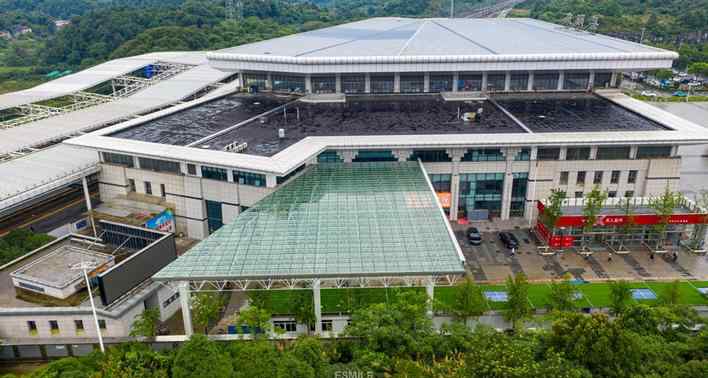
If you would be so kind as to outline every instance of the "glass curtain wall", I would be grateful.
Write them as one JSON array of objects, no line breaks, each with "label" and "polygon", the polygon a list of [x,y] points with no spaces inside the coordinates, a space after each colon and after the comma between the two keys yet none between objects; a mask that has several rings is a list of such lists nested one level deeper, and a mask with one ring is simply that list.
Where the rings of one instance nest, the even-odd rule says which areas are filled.
[{"label": "glass curtain wall", "polygon": [[567,90],[584,90],[588,88],[589,84],[589,72],[567,72],[564,76],[564,84],[563,88]]},{"label": "glass curtain wall", "polygon": [[539,72],[534,74],[533,87],[534,90],[557,90],[558,86],[559,74],[558,72],[546,73]]},{"label": "glass curtain wall", "polygon": [[462,215],[467,218],[478,219],[483,212],[475,213],[476,210],[487,210],[490,216],[499,216],[501,211],[501,204],[503,188],[504,173],[473,173],[471,174],[460,174],[459,204],[458,208]]},{"label": "glass curtain wall", "polygon": [[493,92],[504,91],[505,89],[506,73],[496,73],[494,74],[487,74],[487,91]]},{"label": "glass curtain wall", "polygon": [[311,78],[312,92],[315,93],[336,93],[336,76],[314,76]]},{"label": "glass curtain wall", "polygon": [[394,93],[394,75],[373,75],[370,77],[371,87],[371,93]]},{"label": "glass curtain wall", "polygon": [[528,88],[529,73],[515,73],[510,75],[510,91],[526,91]]},{"label": "glass curtain wall", "polygon": [[458,90],[463,91],[481,91],[482,87],[482,74],[460,74],[458,84]]},{"label": "glass curtain wall", "polygon": [[443,92],[452,91],[453,81],[453,76],[448,74],[443,75],[430,75],[429,92]]},{"label": "glass curtain wall", "polygon": [[510,216],[520,217],[524,216],[527,189],[528,181],[528,172],[518,172],[513,174],[512,193],[511,199]]},{"label": "glass curtain wall", "polygon": [[400,93],[420,93],[424,92],[424,75],[400,75]]},{"label": "glass curtain wall", "polygon": [[273,90],[278,91],[301,92],[305,92],[305,80],[304,76],[273,74],[272,77],[272,86]]},{"label": "glass curtain wall", "polygon": [[365,93],[365,75],[342,75],[341,79],[342,83],[342,89],[343,93],[351,94],[360,93]]}]

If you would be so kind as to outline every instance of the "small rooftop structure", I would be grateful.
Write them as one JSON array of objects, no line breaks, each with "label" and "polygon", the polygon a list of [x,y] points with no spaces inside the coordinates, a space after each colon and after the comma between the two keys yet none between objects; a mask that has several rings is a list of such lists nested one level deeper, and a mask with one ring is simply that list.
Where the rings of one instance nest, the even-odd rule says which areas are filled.
[{"label": "small rooftop structure", "polygon": [[464,273],[464,259],[425,173],[417,161],[400,163],[323,163],[311,167],[302,174],[243,213],[156,274],[153,279],[161,281],[248,280],[379,277],[456,275]]},{"label": "small rooftop structure", "polygon": [[65,299],[79,291],[85,287],[82,269],[77,269],[79,264],[86,263],[89,267],[89,276],[107,269],[114,264],[114,255],[89,249],[95,245],[101,249],[101,244],[78,238],[72,238],[55,246],[52,252],[41,257],[25,265],[11,273],[13,284],[17,287],[61,299]]}]

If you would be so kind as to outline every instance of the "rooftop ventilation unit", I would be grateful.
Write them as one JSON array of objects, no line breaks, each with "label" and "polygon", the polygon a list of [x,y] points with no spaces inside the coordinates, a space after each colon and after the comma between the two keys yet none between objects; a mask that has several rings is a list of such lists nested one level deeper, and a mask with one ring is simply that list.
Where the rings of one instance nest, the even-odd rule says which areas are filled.
[{"label": "rooftop ventilation unit", "polygon": [[248,145],[246,142],[238,144],[237,142],[233,142],[233,143],[226,145],[223,150],[227,152],[232,152],[239,153],[244,151],[247,149]]}]

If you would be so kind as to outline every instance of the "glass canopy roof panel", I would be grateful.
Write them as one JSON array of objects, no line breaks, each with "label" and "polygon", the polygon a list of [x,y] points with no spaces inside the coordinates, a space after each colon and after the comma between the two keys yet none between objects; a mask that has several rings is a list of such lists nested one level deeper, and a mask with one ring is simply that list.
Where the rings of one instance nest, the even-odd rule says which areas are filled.
[{"label": "glass canopy roof panel", "polygon": [[446,222],[422,169],[417,162],[385,163],[324,163],[312,166],[304,173],[263,199],[159,272],[154,278],[161,280],[297,278],[401,275],[454,274],[464,272],[455,241],[449,233]]}]

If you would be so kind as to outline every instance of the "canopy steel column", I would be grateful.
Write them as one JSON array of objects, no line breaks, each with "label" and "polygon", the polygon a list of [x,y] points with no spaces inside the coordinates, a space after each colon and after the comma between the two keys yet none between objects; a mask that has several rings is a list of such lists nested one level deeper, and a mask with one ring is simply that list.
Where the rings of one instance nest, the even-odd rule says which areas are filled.
[{"label": "canopy steel column", "polygon": [[93,215],[90,193],[88,189],[87,177],[83,175],[82,180],[82,185],[85,199],[88,213],[94,237],[97,237],[97,233]]},{"label": "canopy steel column", "polygon": [[185,335],[189,337],[193,334],[193,330],[191,314],[191,307],[190,309],[191,302],[189,285],[189,281],[182,281],[178,283],[180,299]]},{"label": "canopy steel column", "polygon": [[315,335],[322,335],[322,322],[321,305],[320,286],[321,282],[320,279],[314,279],[312,283],[313,297],[313,305],[315,316]]}]

